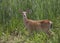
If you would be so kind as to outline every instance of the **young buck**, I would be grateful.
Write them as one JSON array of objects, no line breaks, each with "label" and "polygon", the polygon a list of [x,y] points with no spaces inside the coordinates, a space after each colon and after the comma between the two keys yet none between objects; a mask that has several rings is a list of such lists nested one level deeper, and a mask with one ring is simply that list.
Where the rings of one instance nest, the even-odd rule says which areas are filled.
[{"label": "young buck", "polygon": [[32,20],[28,19],[26,13],[27,15],[27,11],[22,11],[23,21],[25,25],[26,28],[31,32],[35,30],[37,30],[35,31],[41,30],[45,32],[49,35],[51,34],[51,31],[50,33],[49,28],[51,28],[52,22],[48,20]]}]

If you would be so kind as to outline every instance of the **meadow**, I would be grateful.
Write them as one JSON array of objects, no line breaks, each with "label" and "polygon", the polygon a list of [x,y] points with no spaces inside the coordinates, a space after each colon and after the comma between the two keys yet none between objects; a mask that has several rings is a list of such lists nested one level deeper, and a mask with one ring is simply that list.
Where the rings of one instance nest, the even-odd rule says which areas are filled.
[{"label": "meadow", "polygon": [[[60,0],[0,0],[0,43],[60,43]],[[28,9],[28,7],[31,11],[31,12],[27,14],[28,18],[34,20],[42,20],[47,19],[52,21],[53,23],[53,27],[52,25],[51,31],[55,33],[54,34],[52,37],[48,38],[44,32],[36,32],[38,33],[34,32],[33,31],[34,34],[30,36],[29,35],[28,37],[29,33],[26,29],[23,22],[23,18],[19,10],[19,9],[24,10]]]}]

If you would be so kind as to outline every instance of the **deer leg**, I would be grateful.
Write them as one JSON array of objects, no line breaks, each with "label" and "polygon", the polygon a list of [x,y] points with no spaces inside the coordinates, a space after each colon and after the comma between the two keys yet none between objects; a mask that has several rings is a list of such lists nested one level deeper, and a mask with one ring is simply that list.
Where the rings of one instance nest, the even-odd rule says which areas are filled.
[{"label": "deer leg", "polygon": [[51,33],[49,30],[47,31],[46,32],[50,37]]},{"label": "deer leg", "polygon": [[51,36],[51,31],[48,29],[46,29],[45,32],[48,36]]}]

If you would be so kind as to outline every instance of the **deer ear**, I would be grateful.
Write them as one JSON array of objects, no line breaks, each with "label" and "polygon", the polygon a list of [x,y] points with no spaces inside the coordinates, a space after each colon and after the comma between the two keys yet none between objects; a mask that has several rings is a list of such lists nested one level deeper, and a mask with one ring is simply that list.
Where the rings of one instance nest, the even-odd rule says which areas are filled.
[{"label": "deer ear", "polygon": [[19,8],[19,12],[22,13],[24,11],[20,9]]},{"label": "deer ear", "polygon": [[32,10],[28,8],[27,8],[26,12],[30,14],[32,13]]}]

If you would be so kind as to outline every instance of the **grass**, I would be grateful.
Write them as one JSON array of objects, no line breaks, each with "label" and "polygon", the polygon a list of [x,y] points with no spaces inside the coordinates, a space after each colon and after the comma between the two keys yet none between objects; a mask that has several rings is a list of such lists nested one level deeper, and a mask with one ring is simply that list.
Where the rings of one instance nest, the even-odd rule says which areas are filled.
[{"label": "grass", "polygon": [[12,35],[3,34],[3,36],[1,36],[0,43],[57,43],[58,41],[58,36],[55,34],[53,37],[49,38],[47,37],[45,33],[41,32],[39,33],[35,33],[34,31],[34,34],[29,36],[28,32],[27,34],[26,32],[28,31],[24,31],[23,35],[21,32],[17,35],[18,36]]},{"label": "grass", "polygon": [[[60,0],[0,0],[0,43],[59,43],[60,41],[60,33],[59,35],[60,31]],[[21,18],[23,18],[19,11],[19,9],[24,10],[26,10],[28,8],[32,11],[28,14],[27,15],[29,19],[37,20],[48,19],[52,21],[53,23],[53,28],[50,30],[53,31],[55,35],[50,38],[47,37],[45,33],[41,32],[36,32],[38,33],[34,32],[34,34],[29,36],[29,34],[25,27],[24,26],[23,19]],[[18,34],[17,36],[15,35]]]}]

